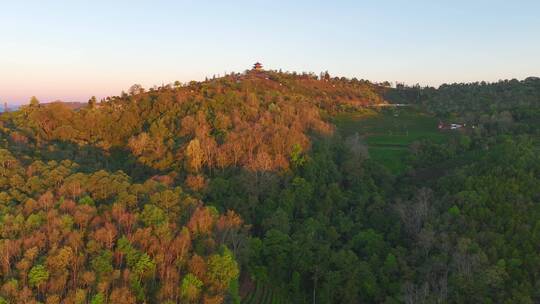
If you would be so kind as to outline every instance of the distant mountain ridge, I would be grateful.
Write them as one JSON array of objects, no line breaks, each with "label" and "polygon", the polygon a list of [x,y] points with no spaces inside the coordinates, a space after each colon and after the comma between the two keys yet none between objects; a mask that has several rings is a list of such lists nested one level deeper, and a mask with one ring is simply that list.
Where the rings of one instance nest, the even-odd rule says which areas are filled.
[{"label": "distant mountain ridge", "polygon": [[[41,105],[46,106],[57,103],[59,103],[73,110],[77,110],[87,105],[87,103],[79,102],[66,102],[58,100],[54,101],[45,103],[41,103]],[[26,104],[22,104],[20,105],[8,105],[7,110],[10,111],[16,111],[20,109],[22,107],[27,106]],[[1,107],[0,108],[0,113],[5,112],[5,111],[6,110],[4,106]]]},{"label": "distant mountain ridge", "polygon": [[87,103],[81,102],[66,102],[58,100],[56,101],[54,101],[46,103],[43,103],[41,104],[46,106],[55,103],[60,103],[65,106],[73,110],[77,110],[87,105]]},{"label": "distant mountain ridge", "polygon": [[[8,111],[15,111],[19,109],[20,107],[20,105],[8,105],[7,110]],[[0,113],[2,113],[6,111],[6,110],[5,106],[1,106],[3,107],[0,107]]]}]

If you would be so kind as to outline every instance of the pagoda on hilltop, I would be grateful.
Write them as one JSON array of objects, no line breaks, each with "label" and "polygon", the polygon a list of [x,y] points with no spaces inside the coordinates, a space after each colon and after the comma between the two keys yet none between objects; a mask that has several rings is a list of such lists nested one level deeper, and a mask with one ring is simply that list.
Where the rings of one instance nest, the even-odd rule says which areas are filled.
[{"label": "pagoda on hilltop", "polygon": [[258,71],[262,70],[263,66],[260,62],[256,62],[253,66],[253,70]]}]

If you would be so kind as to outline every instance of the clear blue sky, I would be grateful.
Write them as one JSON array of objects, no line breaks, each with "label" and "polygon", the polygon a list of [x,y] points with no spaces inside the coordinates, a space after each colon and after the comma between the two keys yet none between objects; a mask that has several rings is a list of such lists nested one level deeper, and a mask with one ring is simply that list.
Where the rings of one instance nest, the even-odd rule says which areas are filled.
[{"label": "clear blue sky", "polygon": [[86,101],[92,94],[100,97],[118,94],[136,82],[148,87],[175,81],[201,80],[206,76],[247,69],[254,61],[260,61],[268,68],[295,71],[329,71],[333,75],[362,78],[377,81],[383,80],[436,85],[446,82],[493,81],[509,78],[522,78],[540,75],[540,1],[491,1],[485,0],[453,1],[240,1],[39,1],[2,1],[0,11],[0,102],[25,103],[34,94],[43,102],[58,99],[69,101]]}]

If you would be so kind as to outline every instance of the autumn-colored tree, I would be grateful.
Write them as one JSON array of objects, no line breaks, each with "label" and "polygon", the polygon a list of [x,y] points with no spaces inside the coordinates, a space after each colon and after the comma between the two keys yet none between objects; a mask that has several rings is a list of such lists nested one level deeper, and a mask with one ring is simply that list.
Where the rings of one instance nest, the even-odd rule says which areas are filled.
[{"label": "autumn-colored tree", "polygon": [[200,174],[196,175],[191,175],[191,174],[186,177],[186,182],[185,180],[186,186],[195,191],[200,191],[205,188],[206,184],[206,181],[203,175]]},{"label": "autumn-colored tree", "polygon": [[31,106],[35,107],[39,105],[39,100],[34,96],[32,96],[29,102],[30,106]]},{"label": "autumn-colored tree", "polygon": [[121,287],[123,288],[114,288],[111,293],[110,298],[110,303],[127,304],[134,304],[136,303],[136,299],[135,297],[129,289],[125,287]]},{"label": "autumn-colored tree", "polygon": [[90,109],[96,108],[95,107],[97,103],[97,100],[95,96],[92,96],[88,101],[88,105]]},{"label": "autumn-colored tree", "polygon": [[187,146],[186,149],[187,168],[194,172],[198,172],[201,168],[205,161],[205,156],[199,140],[196,138],[191,140]]},{"label": "autumn-colored tree", "polygon": [[216,210],[208,207],[198,207],[193,214],[187,225],[190,230],[191,231],[196,234],[204,234],[208,233],[212,230],[216,216]]}]

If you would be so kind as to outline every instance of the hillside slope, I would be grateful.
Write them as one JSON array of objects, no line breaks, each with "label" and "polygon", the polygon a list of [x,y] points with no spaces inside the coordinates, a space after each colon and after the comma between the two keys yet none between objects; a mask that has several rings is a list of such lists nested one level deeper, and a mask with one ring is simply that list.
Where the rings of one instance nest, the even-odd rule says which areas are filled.
[{"label": "hillside slope", "polygon": [[2,121],[9,127],[3,131],[16,140],[34,143],[38,146],[46,142],[66,142],[78,145],[95,147],[106,152],[114,148],[128,149],[141,164],[160,171],[183,168],[191,172],[198,172],[202,167],[219,168],[239,166],[254,170],[274,170],[288,167],[290,154],[295,146],[305,151],[310,145],[309,134],[327,135],[332,133],[332,126],[324,119],[325,115],[364,105],[383,102],[378,87],[368,82],[342,79],[322,79],[306,74],[300,75],[266,71],[249,71],[243,74],[232,74],[221,78],[175,86],[170,85],[146,91],[138,86],[133,86],[128,94],[108,98],[104,101],[75,111],[60,102],[42,106],[28,106]]}]

